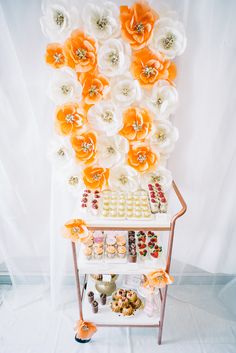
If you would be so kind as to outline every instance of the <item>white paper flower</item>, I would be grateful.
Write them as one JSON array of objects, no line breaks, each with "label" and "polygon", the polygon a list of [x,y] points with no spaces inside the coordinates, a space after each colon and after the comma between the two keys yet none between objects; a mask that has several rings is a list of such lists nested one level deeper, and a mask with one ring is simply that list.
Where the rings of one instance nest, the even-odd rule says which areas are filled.
[{"label": "white paper flower", "polygon": [[96,104],[89,109],[87,117],[88,119],[89,124],[97,131],[103,132],[104,133],[108,136],[112,136],[116,134],[121,128],[123,123],[122,122],[122,116],[120,111],[117,107],[112,101],[108,101],[104,100]]},{"label": "white paper flower", "polygon": [[118,39],[108,39],[100,48],[98,54],[98,65],[101,72],[105,75],[109,77],[119,76],[126,72],[129,68],[130,64],[130,57],[131,51],[130,46],[126,43]]},{"label": "white paper flower", "polygon": [[164,54],[167,58],[172,59],[182,54],[185,50],[187,41],[184,27],[182,23],[174,19],[165,17],[157,21],[154,27],[153,35],[152,40],[150,46],[153,51],[159,51]]},{"label": "white paper flower", "polygon": [[43,0],[42,5],[42,9],[43,15],[40,19],[41,28],[43,33],[47,37],[52,41],[57,41],[61,42],[65,40],[73,29],[78,26],[78,12],[76,7],[72,5],[71,1],[65,0]]},{"label": "white paper flower", "polygon": [[126,75],[121,77],[120,77],[113,80],[111,91],[113,100],[119,105],[124,106],[124,107],[129,106],[135,102],[141,101],[140,100],[142,96],[141,89],[137,80],[134,80],[131,75]]},{"label": "white paper flower", "polygon": [[51,161],[55,167],[60,168],[64,168],[68,167],[68,165],[72,164],[75,154],[68,139],[65,137],[61,138],[63,137],[56,136],[51,142],[49,147],[48,156]]},{"label": "white paper flower", "polygon": [[157,170],[154,172],[143,174],[140,177],[140,183],[142,188],[147,189],[147,187],[149,183],[158,182],[162,187],[164,191],[166,191],[171,187],[172,181],[172,175],[170,171],[164,167],[160,166],[159,166]]},{"label": "white paper flower", "polygon": [[60,176],[62,186],[64,190],[68,191],[75,196],[77,196],[80,194],[81,188],[83,184],[81,168],[77,165],[76,164],[72,164],[72,165],[65,169],[63,169],[63,172]]},{"label": "white paper flower", "polygon": [[129,145],[127,140],[123,137],[119,135],[114,136],[110,137],[102,135],[98,138],[97,147],[97,152],[98,164],[102,167],[106,168],[110,168],[115,165],[124,161],[125,157],[125,155],[128,151],[129,149]]},{"label": "white paper flower", "polygon": [[63,104],[69,102],[77,101],[77,102],[81,100],[82,94],[82,86],[80,82],[78,80],[76,75],[72,70],[68,69],[64,69],[60,70],[55,70],[51,79],[48,89],[48,96],[57,104]]},{"label": "white paper flower", "polygon": [[174,148],[175,143],[178,139],[179,136],[177,128],[176,128],[167,120],[156,120],[158,121],[154,121],[153,125],[154,129],[154,132],[150,139],[150,144],[154,150],[164,154],[169,154]]},{"label": "white paper flower", "polygon": [[164,80],[160,80],[154,84],[153,88],[150,92],[146,92],[145,103],[150,110],[155,114],[155,119],[167,119],[170,115],[171,114],[175,112],[177,106],[178,100],[178,93],[175,87],[172,86],[168,81]]},{"label": "white paper flower", "polygon": [[137,190],[138,186],[138,181],[137,172],[132,168],[128,166],[122,165],[118,165],[110,170],[109,180],[109,184],[112,189],[116,189],[124,191],[132,191],[130,192]]},{"label": "white paper flower", "polygon": [[82,12],[82,18],[84,25],[86,31],[90,34],[96,38],[101,41],[106,40],[113,37],[117,37],[120,32],[119,13],[119,9],[113,2],[107,1],[100,6],[90,3],[86,4]]}]

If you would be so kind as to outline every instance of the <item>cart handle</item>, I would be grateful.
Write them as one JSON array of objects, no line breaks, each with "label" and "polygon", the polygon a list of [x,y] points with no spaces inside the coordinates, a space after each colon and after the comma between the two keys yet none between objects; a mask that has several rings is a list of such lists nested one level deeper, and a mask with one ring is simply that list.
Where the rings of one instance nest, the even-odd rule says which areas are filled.
[{"label": "cart handle", "polygon": [[185,213],[187,209],[187,205],[180,192],[174,180],[173,179],[172,184],[173,188],[182,207],[182,209],[173,216],[171,220],[171,223],[174,224],[178,218],[179,218]]}]

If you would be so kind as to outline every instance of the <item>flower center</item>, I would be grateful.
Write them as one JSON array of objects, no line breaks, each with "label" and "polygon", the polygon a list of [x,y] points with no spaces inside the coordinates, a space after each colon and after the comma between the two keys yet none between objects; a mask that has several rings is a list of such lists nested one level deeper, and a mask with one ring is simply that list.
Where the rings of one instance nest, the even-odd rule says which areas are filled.
[{"label": "flower center", "polygon": [[111,146],[109,146],[108,145],[107,150],[109,154],[114,154],[115,153],[115,149]]},{"label": "flower center", "polygon": [[147,158],[145,154],[140,153],[137,158],[140,163],[144,163],[145,162]]},{"label": "flower center", "polygon": [[81,60],[86,59],[87,53],[87,51],[86,50],[82,48],[78,48],[76,51],[76,53],[77,57]]},{"label": "flower center", "polygon": [[71,92],[72,88],[70,86],[66,85],[62,85],[61,88],[62,93],[65,95],[69,94]]},{"label": "flower center", "polygon": [[58,63],[62,62],[63,56],[61,53],[55,53],[53,56],[54,59],[56,63]]},{"label": "flower center", "polygon": [[136,120],[132,125],[132,126],[135,131],[139,131],[142,130],[142,124],[139,124]]},{"label": "flower center", "polygon": [[122,93],[124,96],[128,96],[129,92],[129,89],[127,87],[123,87],[125,88],[122,88]]},{"label": "flower center", "polygon": [[64,152],[63,148],[61,148],[57,151],[57,155],[61,157],[64,157],[65,156],[65,152]]},{"label": "flower center", "polygon": [[166,140],[167,135],[166,137],[165,131],[160,129],[157,133],[156,136],[159,141],[163,141]]},{"label": "flower center", "polygon": [[83,152],[87,152],[91,150],[92,148],[92,143],[88,143],[84,142],[82,145],[82,148]]},{"label": "flower center", "polygon": [[143,70],[143,74],[147,77],[149,77],[155,73],[155,71],[153,67],[149,66],[145,66]]},{"label": "flower center", "polygon": [[68,123],[72,123],[76,120],[75,119],[74,115],[70,114],[67,114],[65,118],[65,119]]},{"label": "flower center", "polygon": [[76,176],[71,176],[68,181],[69,184],[73,186],[77,185],[79,181],[79,178]]},{"label": "flower center", "polygon": [[89,90],[89,95],[92,96],[99,94],[98,93],[98,88],[94,85],[92,85]]},{"label": "flower center", "polygon": [[110,111],[105,111],[101,116],[102,120],[106,122],[111,123],[113,120],[113,113]]},{"label": "flower center", "polygon": [[63,13],[60,11],[58,10],[54,12],[53,17],[55,22],[58,27],[62,27],[64,23],[65,18]]},{"label": "flower center", "polygon": [[101,179],[101,175],[99,173],[95,173],[93,176],[93,178],[96,182],[97,181]]},{"label": "flower center", "polygon": [[80,230],[80,228],[78,227],[74,227],[71,229],[72,233],[78,233]]},{"label": "flower center", "polygon": [[136,23],[135,30],[137,33],[142,33],[144,30],[144,25],[142,23],[138,23],[137,25]]},{"label": "flower center", "polygon": [[119,62],[119,53],[115,51],[112,51],[108,56],[110,61],[112,65],[117,65]]},{"label": "flower center", "polygon": [[155,103],[155,104],[159,106],[163,103],[163,99],[160,97],[158,97]]},{"label": "flower center", "polygon": [[101,17],[103,18],[99,18],[96,23],[98,28],[101,30],[104,30],[107,26],[109,22],[107,18],[105,17]]},{"label": "flower center", "polygon": [[127,184],[128,180],[127,176],[123,175],[121,175],[119,179],[120,182],[122,182],[120,183],[124,185]]},{"label": "flower center", "polygon": [[164,49],[171,49],[176,39],[175,35],[172,33],[167,33],[166,37],[162,39],[162,44]]}]

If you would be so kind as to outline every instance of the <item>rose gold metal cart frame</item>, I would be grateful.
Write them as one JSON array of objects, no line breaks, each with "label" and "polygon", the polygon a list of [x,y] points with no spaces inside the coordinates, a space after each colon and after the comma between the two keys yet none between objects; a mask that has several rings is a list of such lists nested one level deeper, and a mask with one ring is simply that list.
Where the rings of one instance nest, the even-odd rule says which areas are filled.
[{"label": "rose gold metal cart frame", "polygon": [[[175,214],[171,219],[169,227],[142,227],[143,230],[170,231],[169,232],[168,246],[167,251],[166,272],[169,273],[170,269],[175,228],[176,220],[182,216],[187,210],[187,206],[178,188],[173,180],[172,185],[175,193],[182,207],[180,211]],[[161,302],[160,319],[158,324],[150,325],[128,325],[102,324],[96,325],[105,327],[109,326],[118,327],[122,326],[131,327],[156,327],[159,329],[158,336],[158,344],[160,345],[162,341],[162,335],[167,294],[168,285],[164,289],[159,289]],[[79,273],[77,258],[76,246],[74,242],[72,242],[72,250],[74,266],[76,285],[80,319],[83,320],[82,301],[85,287],[85,281],[83,287],[82,292],[81,291]],[[88,227],[89,230],[140,230],[140,226],[134,227],[121,228],[107,225],[109,226]],[[86,274],[85,276],[85,280],[86,282]]]}]

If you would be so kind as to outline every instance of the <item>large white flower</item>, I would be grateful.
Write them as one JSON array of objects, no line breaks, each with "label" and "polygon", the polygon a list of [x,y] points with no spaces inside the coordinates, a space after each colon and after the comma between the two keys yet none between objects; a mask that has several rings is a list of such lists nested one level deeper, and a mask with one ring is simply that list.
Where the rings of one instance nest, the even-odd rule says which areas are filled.
[{"label": "large white flower", "polygon": [[119,135],[114,136],[110,137],[104,136],[101,135],[98,139],[97,146],[97,152],[98,164],[102,167],[106,168],[110,168],[115,165],[124,161],[125,157],[125,155],[128,151],[129,149],[129,145],[127,139]]},{"label": "large white flower", "polygon": [[150,92],[146,92],[145,103],[148,107],[155,115],[155,119],[163,119],[168,118],[171,114],[175,112],[177,106],[178,100],[178,93],[175,87],[172,86],[168,81],[164,80],[160,80],[154,84],[153,88]]},{"label": "large white flower", "polygon": [[182,54],[185,50],[187,41],[184,27],[182,23],[174,19],[165,17],[157,21],[154,27],[153,35],[150,47],[155,51],[159,51],[164,54],[167,58],[172,59]]},{"label": "large white flower", "polygon": [[125,106],[123,107],[129,106],[135,102],[141,101],[140,100],[142,95],[140,86],[139,85],[138,81],[133,79],[131,75],[127,75],[120,77],[113,80],[111,91],[112,95],[112,97],[117,104],[120,105]]},{"label": "large white flower", "polygon": [[84,25],[86,31],[93,36],[99,40],[103,41],[113,37],[117,37],[120,33],[119,14],[119,9],[113,2],[107,1],[102,4],[102,7],[91,3],[87,3],[84,7],[82,14],[82,18]]},{"label": "large white flower", "polygon": [[82,94],[82,86],[80,82],[78,80],[76,75],[72,70],[68,69],[63,69],[61,70],[55,70],[51,79],[50,84],[49,82],[48,93],[49,97],[57,104],[63,104],[68,102],[72,102],[76,100],[77,102],[81,100]]},{"label": "large white flower", "polygon": [[124,191],[132,191],[130,192],[137,190],[138,186],[138,181],[137,172],[132,168],[128,166],[122,165],[118,165],[110,170],[109,180],[109,184],[112,189],[116,189]]},{"label": "large white flower", "polygon": [[172,125],[169,120],[156,120],[158,121],[154,121],[153,128],[154,126],[154,130],[153,134],[150,139],[150,143],[153,149],[161,153],[165,154],[169,154],[174,148],[175,143],[178,139],[179,136],[177,128]]},{"label": "large white flower", "polygon": [[147,189],[148,184],[155,182],[158,182],[162,187],[164,191],[166,191],[171,187],[172,181],[172,175],[170,171],[164,167],[163,166],[159,166],[156,171],[140,175],[140,183],[142,188]]},{"label": "large white flower", "polygon": [[89,109],[87,117],[88,121],[95,130],[98,131],[105,133],[108,136],[112,136],[116,134],[121,128],[123,123],[122,121],[122,117],[121,113],[117,107],[112,101],[108,101],[104,100],[96,104]]},{"label": "large white flower", "polygon": [[73,150],[69,141],[66,137],[63,137],[55,136],[53,140],[51,142],[49,147],[48,156],[51,161],[55,167],[61,168],[68,167],[68,165],[71,165],[75,155],[74,150]]},{"label": "large white flower", "polygon": [[78,26],[78,12],[76,7],[72,5],[72,2],[68,0],[43,0],[42,5],[42,9],[43,15],[40,19],[41,28],[45,36],[49,38],[52,41],[57,41],[61,42],[65,40],[73,29]]}]

